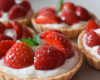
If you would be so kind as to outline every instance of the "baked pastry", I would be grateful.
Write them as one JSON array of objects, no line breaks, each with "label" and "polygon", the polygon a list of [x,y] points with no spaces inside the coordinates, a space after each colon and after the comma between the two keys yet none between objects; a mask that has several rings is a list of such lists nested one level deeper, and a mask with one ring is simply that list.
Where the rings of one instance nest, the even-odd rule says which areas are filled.
[{"label": "baked pastry", "polygon": [[7,22],[17,21],[22,24],[27,25],[29,24],[32,16],[33,16],[34,12],[31,8],[31,6],[29,2],[28,1],[16,0],[0,0],[0,21],[5,24],[9,23]]},{"label": "baked pastry", "polygon": [[99,49],[100,45],[100,29],[98,25],[92,20],[89,20],[89,22],[87,24],[86,30],[85,30],[79,35],[78,40],[78,45],[82,52],[85,58],[89,64],[91,66],[92,66],[97,69],[100,69],[100,47]]},{"label": "baked pastry", "polygon": [[[23,39],[20,41],[15,43],[7,52],[5,56],[1,59],[0,60],[0,78],[3,80],[13,79],[17,79],[34,80],[32,79],[37,80],[70,80],[77,71],[81,65],[82,61],[82,55],[79,48],[74,44],[70,42],[70,40],[64,35],[60,32],[55,30],[50,30],[48,31],[40,33],[39,36],[35,34],[34,37],[35,35],[34,39]],[[26,45],[27,40],[30,40],[32,44],[27,43]],[[53,40],[52,44],[51,41],[51,40]],[[29,46],[28,44],[29,44],[31,45]],[[32,43],[37,43],[35,44]],[[34,66],[33,64],[34,62]],[[56,45],[53,45],[54,44]],[[32,58],[33,57],[35,58]]]},{"label": "baked pastry", "polygon": [[[35,30],[39,33],[43,31],[45,31],[51,29],[55,29],[60,31],[69,38],[74,38],[78,37],[78,36],[82,30],[84,30],[86,27],[87,22],[89,19],[93,19],[97,24],[98,22],[98,21],[96,17],[93,13],[89,12],[84,8],[80,6],[76,6],[72,3],[71,2],[67,2],[63,4],[61,3],[60,3],[57,7],[57,10],[56,7],[56,6],[51,6],[46,8],[42,8],[38,13],[36,13],[32,19],[33,26]],[[59,7],[59,6],[62,6],[60,10]],[[60,0],[60,2],[62,1]],[[59,12],[58,10],[59,8]]]}]

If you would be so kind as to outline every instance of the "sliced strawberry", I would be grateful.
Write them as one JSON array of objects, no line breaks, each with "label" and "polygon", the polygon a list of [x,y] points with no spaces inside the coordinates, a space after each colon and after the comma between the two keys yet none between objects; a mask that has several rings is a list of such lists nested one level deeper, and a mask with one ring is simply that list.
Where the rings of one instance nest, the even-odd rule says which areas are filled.
[{"label": "sliced strawberry", "polygon": [[2,34],[0,34],[0,42],[3,40],[13,40],[13,38],[9,36]]},{"label": "sliced strawberry", "polygon": [[72,3],[71,2],[67,2],[65,3],[64,3],[61,9],[61,11],[65,10],[69,10],[74,11],[76,10],[76,6]]},{"label": "sliced strawberry", "polygon": [[38,15],[40,15],[46,12],[52,13],[56,14],[56,11],[54,9],[48,8],[43,8],[39,11]]},{"label": "sliced strawberry", "polygon": [[90,19],[87,24],[86,28],[86,32],[87,32],[94,29],[98,29],[99,28],[98,24],[91,19]]},{"label": "sliced strawberry", "polygon": [[2,13],[0,11],[0,19],[2,17]]},{"label": "sliced strawberry", "polygon": [[35,56],[34,60],[35,58],[34,62],[34,66],[36,70],[51,70],[62,65],[64,63],[65,59],[64,55],[59,51],[57,49],[50,45],[43,45],[45,46],[41,46],[36,52]]},{"label": "sliced strawberry", "polygon": [[5,25],[1,22],[0,23],[0,33],[2,33],[2,35],[5,29]]},{"label": "sliced strawberry", "polygon": [[34,60],[34,56],[35,54],[33,50],[32,50],[30,46],[23,42],[18,42],[14,44],[8,51],[5,56],[4,61],[4,65],[11,68],[18,69],[27,67],[33,64]]},{"label": "sliced strawberry", "polygon": [[23,29],[22,33],[23,31],[22,36],[22,38],[29,38],[29,37],[33,39],[33,35],[30,31],[29,29],[24,26],[22,26],[22,31]]},{"label": "sliced strawberry", "polygon": [[38,24],[59,24],[61,21],[61,19],[54,14],[52,13],[47,13],[49,12],[45,13],[44,13],[39,16],[35,19],[35,22]]},{"label": "sliced strawberry", "polygon": [[8,12],[15,4],[15,0],[0,0],[0,11]]},{"label": "sliced strawberry", "polygon": [[27,15],[27,11],[23,6],[19,5],[14,5],[10,10],[8,13],[8,17],[11,21],[12,20],[23,17]]},{"label": "sliced strawberry", "polygon": [[11,48],[14,43],[15,45],[15,41],[9,40],[4,40],[0,42],[0,57],[1,59],[4,55],[5,57],[6,52]]},{"label": "sliced strawberry", "polygon": [[41,39],[45,39],[48,35],[54,33],[52,32],[56,32],[62,34],[63,34],[63,33],[57,30],[51,29],[47,31],[45,31],[43,32],[39,34],[39,35]]},{"label": "sliced strawberry", "polygon": [[66,36],[56,32],[51,33],[53,34],[49,34],[46,38],[46,44],[52,45],[53,46],[63,53],[66,58],[69,58],[73,56],[74,54],[74,49],[71,43],[67,37]]},{"label": "sliced strawberry", "polygon": [[20,5],[26,8],[28,12],[31,8],[31,6],[29,2],[27,1],[22,1],[22,3]]},{"label": "sliced strawberry", "polygon": [[86,44],[90,47],[97,46],[95,45],[100,45],[100,37],[97,33],[92,30],[91,30],[87,33],[86,40]]},{"label": "sliced strawberry", "polygon": [[9,21],[5,26],[6,29],[12,29],[13,27],[11,23]]},{"label": "sliced strawberry", "polygon": [[22,37],[22,25],[16,21],[14,21],[10,24],[12,25],[14,30],[15,30],[16,34],[14,35],[18,38],[16,39],[21,39]]},{"label": "sliced strawberry", "polygon": [[100,45],[97,50],[97,52],[100,56]]},{"label": "sliced strawberry", "polygon": [[61,17],[62,20],[69,25],[72,25],[78,23],[80,20],[78,16],[72,11],[66,10],[68,11],[63,11],[60,17]]},{"label": "sliced strawberry", "polygon": [[81,20],[86,21],[88,21],[91,17],[89,13],[86,9],[81,7],[82,6],[77,6],[75,13],[78,15],[76,16],[79,16]]}]

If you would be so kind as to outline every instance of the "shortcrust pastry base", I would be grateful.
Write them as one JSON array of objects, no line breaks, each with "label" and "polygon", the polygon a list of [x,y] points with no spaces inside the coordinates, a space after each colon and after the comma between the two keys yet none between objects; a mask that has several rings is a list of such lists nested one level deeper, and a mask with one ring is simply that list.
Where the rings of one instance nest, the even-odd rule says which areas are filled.
[{"label": "shortcrust pastry base", "polygon": [[90,51],[89,50],[85,50],[85,48],[83,46],[82,39],[84,35],[86,32],[86,30],[82,31],[83,32],[79,35],[78,40],[78,45],[81,50],[81,52],[82,52],[84,57],[89,64],[91,66],[92,66],[97,69],[100,69],[100,59],[96,58],[96,56],[92,55]]},{"label": "shortcrust pastry base", "polygon": [[[18,78],[13,76],[9,76],[9,75],[0,71],[0,79],[3,80],[70,80],[76,72],[77,72],[81,65],[82,61],[83,57],[82,59],[82,54],[80,50],[76,45],[72,43],[74,47],[77,51],[79,55],[79,59],[76,65],[70,70],[69,71],[59,75],[46,78],[29,78],[31,79],[27,78]],[[45,74],[44,73],[44,75],[45,75]]]},{"label": "shortcrust pastry base", "polygon": [[[77,38],[80,33],[87,27],[85,26],[81,26],[78,28],[68,28],[64,27],[60,28],[55,28],[43,26],[36,23],[35,22],[36,16],[37,18],[38,13],[37,12],[31,20],[34,28],[37,32],[38,33],[40,33],[47,30],[51,29],[55,29],[60,31],[69,38]],[[91,16],[93,20],[97,23],[98,23],[98,21],[96,17],[93,13],[90,13]]]},{"label": "shortcrust pastry base", "polygon": [[[34,11],[32,9],[30,15],[24,18],[19,19],[15,19],[14,21],[18,21],[20,24],[24,25],[28,25],[31,21],[31,19],[34,15]],[[1,23],[6,24],[9,23],[7,22],[9,21],[5,21]]]}]

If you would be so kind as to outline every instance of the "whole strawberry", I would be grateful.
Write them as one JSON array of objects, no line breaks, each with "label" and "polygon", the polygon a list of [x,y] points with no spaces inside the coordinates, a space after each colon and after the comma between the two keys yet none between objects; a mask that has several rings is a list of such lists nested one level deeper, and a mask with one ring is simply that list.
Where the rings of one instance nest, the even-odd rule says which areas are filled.
[{"label": "whole strawberry", "polygon": [[0,0],[0,11],[7,12],[15,5],[15,1],[13,0]]},{"label": "whole strawberry", "polygon": [[70,58],[70,57],[74,56],[74,49],[71,43],[68,38],[64,35],[56,32],[52,32],[52,34],[49,34],[46,38],[46,44],[52,45],[54,47],[63,53],[63,54],[66,58]]},{"label": "whole strawberry", "polygon": [[14,68],[15,69],[19,69],[27,67],[33,64],[34,62],[34,57],[35,53],[34,52],[30,47],[30,46],[25,43],[20,41],[20,42],[15,43],[9,50],[6,54],[4,60],[4,65],[8,67]]},{"label": "whole strawberry", "polygon": [[52,46],[50,45],[43,45],[45,46],[41,46],[36,52],[35,56],[34,60],[35,58],[34,62],[34,66],[36,70],[51,70],[62,65],[64,63],[65,59],[64,55],[58,50]]}]

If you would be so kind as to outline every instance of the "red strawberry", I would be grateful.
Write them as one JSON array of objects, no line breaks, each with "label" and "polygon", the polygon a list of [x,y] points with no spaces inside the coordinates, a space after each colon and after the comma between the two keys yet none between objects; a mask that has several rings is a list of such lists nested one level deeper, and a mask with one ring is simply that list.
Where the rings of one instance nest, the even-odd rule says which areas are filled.
[{"label": "red strawberry", "polygon": [[0,34],[0,42],[3,40],[13,40],[13,38],[9,36],[2,34]]},{"label": "red strawberry", "polygon": [[5,25],[1,22],[0,23],[0,33],[2,33],[2,35],[5,29]]},{"label": "red strawberry", "polygon": [[38,24],[59,24],[61,21],[61,19],[54,14],[52,13],[47,13],[49,12],[45,13],[44,13],[39,16],[35,19],[35,22]]},{"label": "red strawberry", "polygon": [[8,50],[12,47],[13,44],[15,44],[15,41],[9,40],[3,40],[5,41],[1,41],[0,44],[0,58],[4,56]]},{"label": "red strawberry", "polygon": [[69,58],[73,56],[74,54],[74,49],[71,43],[67,37],[66,36],[59,33],[53,32],[53,33],[48,35],[46,38],[46,44],[52,45],[53,46],[63,53],[66,58]]},{"label": "red strawberry", "polygon": [[97,46],[95,45],[100,45],[100,37],[97,33],[92,30],[91,30],[87,33],[86,40],[86,44],[90,47]]},{"label": "red strawberry", "polygon": [[98,24],[93,21],[94,20],[90,19],[87,24],[86,28],[86,32],[87,32],[94,29],[98,29],[99,28]]},{"label": "red strawberry", "polygon": [[22,31],[23,29],[22,33],[23,31],[22,36],[22,38],[29,38],[29,37],[33,39],[33,35],[30,31],[29,29],[28,29],[24,26],[22,26]]},{"label": "red strawberry", "polygon": [[2,17],[2,13],[0,11],[0,19]]},{"label": "red strawberry", "polygon": [[36,70],[51,70],[62,65],[63,65],[63,64],[65,60],[65,58],[63,54],[55,48],[53,46],[49,45],[43,45],[45,46],[41,46],[36,52],[35,56],[34,60],[35,58],[34,62],[34,66]]},{"label": "red strawberry", "polygon": [[97,52],[100,56],[100,45],[97,50]]},{"label": "red strawberry", "polygon": [[64,3],[61,9],[61,11],[65,10],[69,10],[74,11],[76,10],[76,6],[72,3],[71,2],[67,2],[65,3]]},{"label": "red strawberry", "polygon": [[5,56],[4,61],[4,65],[8,67],[10,67],[16,69],[24,68],[29,66],[33,64],[34,60],[34,55],[35,55],[33,50],[32,50],[30,46],[23,42],[18,42],[14,44],[8,51]]},{"label": "red strawberry", "polygon": [[78,16],[72,11],[66,10],[68,11],[63,11],[60,17],[61,17],[62,20],[69,25],[72,25],[78,23],[80,20]]},{"label": "red strawberry", "polygon": [[22,6],[18,5],[14,5],[10,10],[8,13],[8,17],[11,21],[12,20],[23,17],[27,15],[27,10]]},{"label": "red strawberry", "polygon": [[9,21],[5,26],[6,29],[12,29],[13,27],[11,23]]},{"label": "red strawberry", "polygon": [[31,6],[29,2],[27,1],[22,1],[22,3],[20,5],[26,8],[28,12],[31,8]]},{"label": "red strawberry", "polygon": [[56,32],[62,34],[63,34],[63,33],[57,30],[51,29],[47,31],[45,31],[43,32],[39,34],[39,35],[41,39],[45,39],[48,35],[54,32]]},{"label": "red strawberry", "polygon": [[11,24],[16,33],[15,36],[18,38],[16,39],[21,39],[22,37],[22,25],[16,21],[13,21]]},{"label": "red strawberry", "polygon": [[89,13],[86,9],[81,7],[82,6],[77,6],[75,13],[78,15],[76,16],[79,16],[81,20],[86,21],[88,21],[91,17]]},{"label": "red strawberry", "polygon": [[56,11],[50,8],[43,8],[39,11],[38,15],[40,15],[46,12],[52,13],[56,14]]},{"label": "red strawberry", "polygon": [[15,1],[13,0],[0,0],[0,11],[8,12],[15,4]]}]

